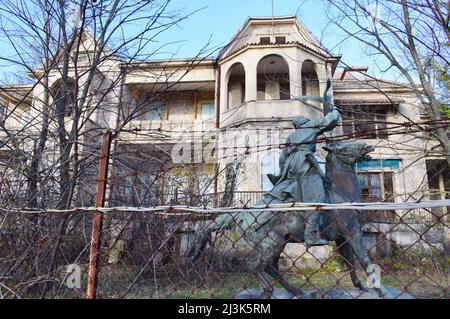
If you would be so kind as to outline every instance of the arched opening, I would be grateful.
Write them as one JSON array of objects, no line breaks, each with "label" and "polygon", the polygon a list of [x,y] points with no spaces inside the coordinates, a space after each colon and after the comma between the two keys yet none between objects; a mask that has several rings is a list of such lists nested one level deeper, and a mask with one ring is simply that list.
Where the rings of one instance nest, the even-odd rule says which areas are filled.
[{"label": "arched opening", "polygon": [[63,79],[58,80],[51,86],[50,93],[53,99],[55,109],[57,113],[61,112],[66,116],[71,116],[73,111],[75,100],[76,102],[75,95],[75,83],[73,79],[70,78],[66,80],[67,82],[67,87],[65,92],[63,86]]},{"label": "arched opening", "polygon": [[304,96],[319,96],[320,94],[319,81],[317,74],[315,70],[315,64],[313,61],[309,60],[305,60],[302,66],[301,72],[302,86],[302,92]]},{"label": "arched opening", "polygon": [[227,86],[227,108],[231,108],[239,105],[245,102],[245,70],[243,65],[239,62],[232,65],[229,70],[229,74]]},{"label": "arched opening", "polygon": [[273,189],[273,185],[267,176],[269,174],[278,175],[280,172],[279,163],[280,153],[276,151],[270,151],[264,155],[261,159],[261,187],[262,191],[269,191]]},{"label": "arched opening", "polygon": [[278,55],[269,55],[259,60],[257,67],[257,100],[286,100],[290,99],[290,91],[289,68],[284,58]]}]

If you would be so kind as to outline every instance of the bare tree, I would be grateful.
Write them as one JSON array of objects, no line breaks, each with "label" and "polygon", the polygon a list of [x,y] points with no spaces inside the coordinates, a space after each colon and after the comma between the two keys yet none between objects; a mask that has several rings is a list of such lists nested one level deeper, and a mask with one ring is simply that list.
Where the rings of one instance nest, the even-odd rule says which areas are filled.
[{"label": "bare tree", "polygon": [[[0,125],[0,131],[5,137],[0,142],[0,148],[8,148],[10,152],[8,169],[2,167],[4,177],[14,170],[14,182],[18,181],[18,192],[9,197],[8,205],[18,207],[37,207],[66,209],[72,207],[80,189],[84,187],[81,177],[96,169],[98,160],[99,137],[103,129],[113,130],[115,137],[153,101],[159,98],[187,73],[213,51],[207,44],[184,66],[158,79],[160,86],[151,88],[145,98],[135,102],[123,98],[124,80],[130,69],[137,68],[170,48],[170,43],[161,40],[163,34],[197,11],[183,12],[171,8],[171,0],[122,1],[68,0],[5,0],[0,2],[0,32],[6,49],[0,55],[0,62],[17,75],[12,80],[27,83],[27,89],[22,93],[16,106],[7,110]],[[34,227],[28,227],[26,241],[36,258],[30,258],[28,247],[18,259],[25,262],[23,278],[38,278],[34,284],[44,282],[39,295],[44,296],[49,290],[49,278],[58,266],[60,247],[72,216],[67,214],[56,222],[49,222],[35,216],[27,219]],[[15,131],[6,125],[9,120],[22,121],[17,108],[31,98],[29,120]],[[13,273],[18,265],[13,265],[4,274]],[[21,157],[21,165],[14,164],[18,153]],[[174,73],[180,74],[175,81],[169,77]],[[41,246],[35,244],[44,239],[46,244]],[[169,62],[176,53],[169,53]],[[45,260],[44,266],[38,260]],[[9,186],[2,189],[10,191]]]},{"label": "bare tree", "polygon": [[375,58],[380,55],[388,63],[382,63],[379,70],[383,72],[396,70],[399,74],[414,90],[417,97],[425,109],[432,123],[436,125],[431,134],[438,142],[446,161],[450,166],[450,146],[447,127],[440,125],[445,118],[445,109],[443,109],[443,95],[449,94],[438,85],[439,78],[445,78],[450,62],[449,42],[450,38],[449,19],[450,15],[448,1],[437,1],[423,0],[419,1],[399,0],[356,0],[350,1],[328,1],[330,6],[329,17],[333,24],[347,35],[361,42],[367,49],[367,53]]}]

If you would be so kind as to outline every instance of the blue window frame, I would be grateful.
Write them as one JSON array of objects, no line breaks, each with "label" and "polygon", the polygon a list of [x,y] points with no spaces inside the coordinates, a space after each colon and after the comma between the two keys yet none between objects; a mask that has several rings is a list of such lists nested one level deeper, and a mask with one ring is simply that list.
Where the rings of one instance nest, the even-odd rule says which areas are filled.
[{"label": "blue window frame", "polygon": [[355,167],[356,170],[387,169],[396,170],[400,168],[400,160],[396,159],[373,159],[371,160],[356,162]]}]

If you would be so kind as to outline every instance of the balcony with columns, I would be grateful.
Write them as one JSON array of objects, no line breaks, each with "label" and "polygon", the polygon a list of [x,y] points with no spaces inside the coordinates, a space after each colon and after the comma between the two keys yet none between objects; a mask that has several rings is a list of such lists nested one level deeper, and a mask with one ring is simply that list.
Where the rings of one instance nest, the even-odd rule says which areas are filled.
[{"label": "balcony with columns", "polygon": [[319,97],[325,89],[325,82],[331,71],[331,66],[317,57],[313,57],[301,51],[297,48],[286,48],[282,50],[264,48],[257,50],[247,51],[221,63],[221,72],[220,127],[234,127],[245,123],[265,121],[288,121],[299,115],[311,118],[317,118],[324,115]]}]

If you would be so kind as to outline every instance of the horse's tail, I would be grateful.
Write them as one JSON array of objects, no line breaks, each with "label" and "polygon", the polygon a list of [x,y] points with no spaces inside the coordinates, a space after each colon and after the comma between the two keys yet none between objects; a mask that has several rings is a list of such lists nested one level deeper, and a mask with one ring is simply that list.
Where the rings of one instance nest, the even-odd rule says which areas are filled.
[{"label": "horse's tail", "polygon": [[222,214],[213,220],[203,229],[199,230],[195,237],[192,245],[186,254],[186,257],[193,261],[197,260],[201,255],[205,249],[206,245],[211,239],[211,233],[217,231],[222,231],[231,227],[234,221],[233,214]]}]

